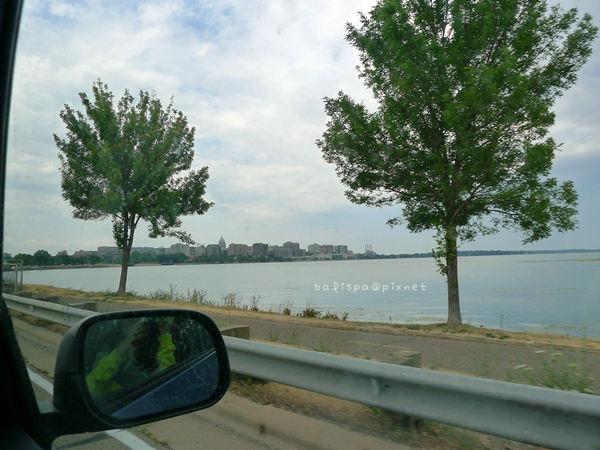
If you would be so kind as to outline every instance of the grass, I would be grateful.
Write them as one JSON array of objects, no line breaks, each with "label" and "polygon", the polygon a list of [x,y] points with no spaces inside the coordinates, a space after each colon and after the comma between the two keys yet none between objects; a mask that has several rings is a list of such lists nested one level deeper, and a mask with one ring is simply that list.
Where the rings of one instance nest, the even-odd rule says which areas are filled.
[{"label": "grass", "polygon": [[147,426],[139,426],[135,428],[138,432],[146,436],[147,438],[163,447],[170,449],[172,448],[171,446],[171,442],[165,440],[161,440],[159,439],[151,433]]},{"label": "grass", "polygon": [[532,447],[441,424],[397,414],[392,414],[375,407],[371,407],[306,391],[272,382],[266,382],[237,375],[232,378],[230,390],[238,395],[245,397],[264,405],[269,405],[325,421],[336,423],[348,429],[392,441],[430,450],[451,450],[528,449]]},{"label": "grass", "polygon": [[[241,298],[236,295],[218,302],[205,300],[197,303],[187,301],[187,296],[179,296],[174,286],[170,286],[164,299],[151,299],[130,293],[122,296],[107,292],[88,293],[81,291],[29,285],[25,289],[46,295],[80,300],[114,302],[152,307],[173,307],[174,304],[217,314],[223,314],[223,304],[235,304],[236,308],[228,307],[227,313],[234,317],[252,317],[291,324],[286,332],[279,332],[272,327],[268,334],[270,341],[298,346],[308,335],[294,324],[309,325],[359,331],[369,331],[388,334],[458,338],[462,340],[491,341],[498,343],[500,339],[516,342],[530,342],[568,345],[581,348],[591,347],[600,349],[599,341],[554,335],[509,332],[505,330],[487,329],[468,325],[450,326],[443,324],[424,325],[420,324],[393,324],[361,323],[332,319],[300,317],[295,315],[251,310],[252,304],[244,305]],[[397,419],[364,406],[292,388],[274,383],[243,379],[232,381],[232,390],[263,404],[271,403],[275,406],[326,420],[337,422],[353,429],[434,450],[448,449],[527,448],[511,442],[506,446],[493,444],[503,440],[427,421],[418,429],[407,428],[398,423]],[[534,356],[539,363],[531,365],[536,378],[517,380],[517,377],[532,376],[529,370],[512,368],[514,381],[546,386],[549,380],[561,380],[566,369],[569,381],[560,385],[570,388],[583,386],[586,380],[575,374],[585,374],[578,363],[575,367],[568,365],[576,363],[551,354],[538,353]],[[337,351],[334,341],[317,340],[313,348],[325,352]],[[484,375],[492,370],[496,360],[491,356],[482,360],[478,369]],[[290,304],[280,304],[279,310],[292,309]]]},{"label": "grass", "polygon": [[[143,297],[155,300],[163,300],[188,303],[201,305],[208,304],[212,304],[207,298],[207,291],[203,289],[196,289],[190,290],[188,289],[186,294],[182,294],[177,291],[176,286],[171,284],[169,286],[169,290],[165,290],[159,289]],[[126,295],[133,297],[140,297],[136,292],[130,292]]]},{"label": "grass", "polygon": [[339,344],[335,341],[328,339],[317,337],[315,346],[314,350],[319,352],[326,353],[339,354]]},{"label": "grass", "polygon": [[[562,345],[573,347],[600,350],[600,340],[588,338],[580,338],[554,333],[517,332],[479,327],[466,324],[460,325],[449,325],[444,323],[426,324],[399,324],[364,322],[359,322],[348,320],[328,320],[324,318],[310,318],[292,314],[293,308],[292,302],[283,302],[278,305],[273,305],[269,310],[251,311],[250,307],[228,308],[228,314],[234,319],[252,314],[251,317],[278,322],[293,323],[355,331],[366,331],[396,335],[407,335],[437,337],[449,337],[456,339],[481,341],[502,340],[513,342]],[[64,300],[80,300],[116,303],[131,303],[146,307],[169,307],[168,302],[184,304],[188,307],[197,307],[206,313],[222,314],[222,303],[207,299],[204,290],[193,290],[184,295],[173,291],[173,297],[166,300],[157,300],[131,293],[119,295],[112,291],[88,292],[78,290],[39,285],[24,285],[23,291],[46,296],[57,296]],[[494,334],[494,339],[486,334]],[[170,288],[167,292],[172,293]]]},{"label": "grass", "polygon": [[596,380],[590,376],[591,370],[580,363],[579,364],[565,359],[562,353],[556,352],[548,354],[544,349],[533,352],[538,356],[537,367],[532,367],[525,364],[517,365],[508,371],[507,381],[569,391],[572,391],[589,394],[595,394],[592,388]]},{"label": "grass", "polygon": [[49,331],[59,334],[64,335],[68,331],[69,327],[68,327],[52,322],[21,313],[17,311],[11,310],[11,316],[19,319],[25,322],[38,327],[43,328]]},{"label": "grass", "polygon": [[278,342],[279,337],[279,333],[271,327],[269,327],[269,330],[267,336],[268,341],[273,342]]},{"label": "grass", "polygon": [[294,346],[298,346],[303,339],[304,337],[304,333],[300,331],[295,327],[292,327],[288,334],[288,335],[287,339],[285,343],[288,345]]},{"label": "grass", "polygon": [[321,316],[321,312],[316,309],[312,306],[312,299],[308,299],[306,308],[302,311],[298,313],[297,314],[298,317],[313,318],[318,318]]}]

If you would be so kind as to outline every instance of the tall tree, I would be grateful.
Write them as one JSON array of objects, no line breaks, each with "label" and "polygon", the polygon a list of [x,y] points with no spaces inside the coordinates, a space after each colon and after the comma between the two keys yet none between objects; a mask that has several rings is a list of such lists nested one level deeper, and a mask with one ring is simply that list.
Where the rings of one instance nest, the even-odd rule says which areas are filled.
[{"label": "tall tree", "polygon": [[359,76],[372,91],[379,108],[374,113],[342,92],[335,98],[325,98],[325,109],[330,118],[322,140],[317,141],[325,160],[333,164],[351,202],[371,206],[402,204],[402,214],[387,221],[391,227],[403,223],[412,232],[436,230],[435,256],[441,273],[446,276],[448,293],[448,324],[462,323],[459,299],[457,248],[460,242],[471,241],[479,234],[495,233],[501,227],[518,229],[524,233],[524,244],[549,237],[553,229],[563,232],[576,228],[577,194],[571,181],[560,183],[550,176],[553,158],[559,146],[547,133],[556,118],[551,109],[557,97],[576,82],[576,74],[591,54],[591,44],[598,32],[587,13],[580,19],[576,9],[565,11],[558,6],[548,7],[546,0],[380,0],[368,15],[360,14],[361,28],[348,24],[346,40],[359,50],[360,57]]},{"label": "tall tree", "polygon": [[48,251],[44,250],[37,250],[33,255],[33,262],[35,265],[42,266],[46,266],[51,264],[52,257]]},{"label": "tall tree", "polygon": [[93,100],[84,93],[79,94],[85,111],[77,111],[66,105],[59,115],[67,128],[66,140],[53,135],[59,151],[62,195],[74,208],[73,215],[76,219],[99,220],[112,217],[113,233],[116,244],[124,252],[118,292],[125,293],[129,259],[137,226],[141,218],[148,223],[149,238],[170,236],[189,244],[195,243],[189,234],[180,230],[181,223],[180,216],[204,214],[213,204],[203,200],[209,171],[207,167],[181,174],[190,169],[194,154],[193,150],[195,129],[189,127],[186,116],[174,108],[172,98],[165,110],[154,92],[141,91],[137,100],[127,91],[115,106],[107,85],[99,80],[92,85]]}]

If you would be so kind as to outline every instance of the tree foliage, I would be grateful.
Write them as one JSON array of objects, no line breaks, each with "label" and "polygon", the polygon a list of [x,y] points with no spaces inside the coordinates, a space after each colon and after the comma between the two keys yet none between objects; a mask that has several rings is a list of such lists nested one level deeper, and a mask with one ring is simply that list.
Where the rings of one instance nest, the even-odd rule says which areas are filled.
[{"label": "tree foliage", "polygon": [[62,195],[73,207],[73,217],[86,220],[112,219],[114,240],[123,252],[123,258],[119,292],[125,292],[128,262],[136,229],[141,218],[147,222],[149,236],[153,238],[169,236],[190,244],[194,243],[190,235],[180,230],[182,216],[204,214],[213,204],[204,200],[208,170],[207,166],[195,171],[189,171],[193,160],[194,128],[190,128],[186,117],[173,107],[173,100],[164,108],[154,92],[140,91],[137,101],[127,90],[116,105],[107,85],[99,80],[92,85],[93,99],[83,92],[79,94],[84,110],[79,112],[66,105],[59,115],[67,128],[66,140],[53,135],[59,151]]},{"label": "tree foliage", "polygon": [[458,292],[457,249],[460,242],[473,240],[477,235],[495,233],[502,227],[517,229],[524,233],[524,244],[547,238],[553,230],[566,231],[576,228],[577,194],[571,181],[561,183],[550,175],[553,159],[559,146],[547,133],[556,119],[551,109],[557,97],[576,82],[577,72],[589,58],[597,30],[587,13],[580,18],[576,9],[565,11],[558,6],[548,7],[546,0],[380,0],[368,15],[360,14],[360,29],[348,23],[346,38],[360,53],[359,76],[371,90],[379,108],[374,112],[341,91],[337,98],[325,98],[325,109],[330,119],[322,140],[317,141],[325,160],[334,165],[350,201],[369,206],[403,204],[402,214],[387,221],[392,226],[403,223],[412,233],[433,230],[437,233],[435,254],[441,271],[448,281],[449,323],[461,323]]},{"label": "tree foliage", "polygon": [[61,266],[86,265],[96,265],[102,263],[102,260],[97,256],[93,255],[82,257],[77,257],[68,255],[60,254],[53,256],[45,250],[38,250],[32,255],[23,253],[19,253],[12,259],[22,261],[24,266]]}]

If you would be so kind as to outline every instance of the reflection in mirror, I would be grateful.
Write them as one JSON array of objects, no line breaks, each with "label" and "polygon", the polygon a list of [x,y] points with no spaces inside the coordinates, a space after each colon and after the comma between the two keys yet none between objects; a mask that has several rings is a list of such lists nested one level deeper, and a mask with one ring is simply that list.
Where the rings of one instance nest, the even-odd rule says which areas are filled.
[{"label": "reflection in mirror", "polygon": [[87,331],[84,348],[84,366],[85,382],[94,403],[104,414],[123,419],[141,417],[171,409],[184,407],[204,401],[217,390],[219,375],[218,363],[212,339],[202,325],[194,320],[184,317],[163,316],[124,319],[101,322],[92,325]]}]

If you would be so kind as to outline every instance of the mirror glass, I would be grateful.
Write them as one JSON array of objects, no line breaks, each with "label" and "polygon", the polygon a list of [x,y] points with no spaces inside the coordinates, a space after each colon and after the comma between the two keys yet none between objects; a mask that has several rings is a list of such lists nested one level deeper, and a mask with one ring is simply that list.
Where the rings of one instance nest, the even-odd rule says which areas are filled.
[{"label": "mirror glass", "polygon": [[202,324],[190,318],[178,316],[163,316],[159,317],[141,317],[106,321],[93,324],[86,332],[83,358],[85,382],[94,403],[104,414],[121,419],[142,417],[203,402],[213,395],[217,389],[219,378],[218,362],[212,338]]}]

